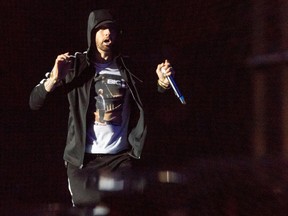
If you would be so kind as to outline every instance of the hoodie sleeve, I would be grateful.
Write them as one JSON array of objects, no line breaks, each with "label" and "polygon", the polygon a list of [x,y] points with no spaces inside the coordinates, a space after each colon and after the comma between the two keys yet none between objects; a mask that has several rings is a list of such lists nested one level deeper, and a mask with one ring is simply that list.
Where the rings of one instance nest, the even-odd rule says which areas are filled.
[{"label": "hoodie sleeve", "polygon": [[[41,81],[39,84],[35,86],[30,94],[29,103],[30,108],[33,110],[39,110],[43,105],[46,99],[48,94],[49,94],[45,89],[44,84],[47,80],[47,78],[46,78],[42,80]],[[47,73],[46,76],[49,77],[49,74],[51,73]]]},{"label": "hoodie sleeve", "polygon": [[158,92],[163,93],[167,91],[168,90],[162,87],[157,83],[157,88]]}]

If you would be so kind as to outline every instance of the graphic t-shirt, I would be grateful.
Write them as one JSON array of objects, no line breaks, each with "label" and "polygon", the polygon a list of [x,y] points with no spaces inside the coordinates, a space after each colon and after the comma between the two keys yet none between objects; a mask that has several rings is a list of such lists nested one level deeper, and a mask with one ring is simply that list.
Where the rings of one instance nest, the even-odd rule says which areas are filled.
[{"label": "graphic t-shirt", "polygon": [[128,99],[128,86],[124,79],[122,78],[115,62],[113,61],[107,64],[96,64],[95,67],[97,76],[95,76],[91,91],[90,103],[87,117],[88,126],[87,124],[86,153],[104,153],[113,154],[128,148],[127,133],[130,111]]}]

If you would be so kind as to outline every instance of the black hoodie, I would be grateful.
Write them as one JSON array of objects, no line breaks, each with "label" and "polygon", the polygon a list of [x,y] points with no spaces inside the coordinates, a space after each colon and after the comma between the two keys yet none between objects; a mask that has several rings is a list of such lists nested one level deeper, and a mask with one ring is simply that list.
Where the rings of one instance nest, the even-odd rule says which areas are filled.
[{"label": "black hoodie", "polygon": [[[89,58],[90,59],[92,60],[94,56],[93,56],[96,51],[95,40],[95,36],[97,28],[105,24],[112,24],[116,27],[115,28],[119,29],[116,21],[111,14],[109,10],[105,9],[101,9],[103,10],[98,10],[92,11],[89,15],[88,19],[87,34],[87,39],[88,47],[87,54],[88,62],[90,62]],[[116,43],[113,47],[114,56],[118,54],[117,45]]]},{"label": "black hoodie", "polygon": [[[73,165],[82,168],[85,151],[86,133],[86,116],[88,108],[92,81],[95,75],[95,70],[90,64],[88,56],[95,45],[91,39],[95,34],[94,29],[105,22],[116,23],[108,10],[96,10],[98,11],[93,11],[89,14],[87,33],[88,47],[87,52],[75,54],[74,68],[65,78],[63,88],[67,94],[69,106],[68,131],[66,145],[64,152],[64,160]],[[131,147],[130,155],[135,158],[139,159],[142,151],[146,135],[146,125],[144,119],[144,113],[143,108],[136,86],[136,81],[138,81],[128,68],[126,59],[119,54],[116,58],[116,62],[119,68],[121,75],[125,80],[129,86],[130,94],[133,99],[134,103],[132,104],[131,121],[129,124],[129,131],[128,140]],[[35,110],[39,109],[43,106],[45,101],[51,93],[47,92],[44,87],[44,83],[47,79],[44,79],[32,90],[29,103],[31,108]]]}]

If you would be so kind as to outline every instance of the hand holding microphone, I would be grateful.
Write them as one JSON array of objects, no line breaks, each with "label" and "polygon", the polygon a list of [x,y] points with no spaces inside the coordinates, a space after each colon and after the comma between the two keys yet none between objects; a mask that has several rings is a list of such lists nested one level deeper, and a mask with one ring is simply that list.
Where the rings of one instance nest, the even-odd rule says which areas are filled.
[{"label": "hand holding microphone", "polygon": [[173,69],[168,60],[165,60],[165,62],[161,64],[159,64],[156,71],[159,78],[158,82],[160,86],[161,86],[164,88],[168,88],[170,83],[170,85],[173,89],[175,94],[179,99],[182,104],[186,104],[184,97],[180,91],[174,79],[173,80],[173,76],[175,73]]}]

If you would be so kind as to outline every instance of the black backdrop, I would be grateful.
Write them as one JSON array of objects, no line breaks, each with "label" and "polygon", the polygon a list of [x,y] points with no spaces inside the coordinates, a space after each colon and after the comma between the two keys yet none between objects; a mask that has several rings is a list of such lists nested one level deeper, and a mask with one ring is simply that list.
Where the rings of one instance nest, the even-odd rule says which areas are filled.
[{"label": "black backdrop", "polygon": [[[251,152],[250,144],[251,104],[251,89],[249,75],[245,70],[243,63],[249,51],[250,36],[248,2],[220,1],[191,2],[181,1],[58,1],[54,0],[46,1],[27,0],[11,1],[1,2],[1,35],[0,86],[2,103],[0,132],[1,140],[1,194],[12,198],[32,200],[36,197],[43,201],[67,199],[66,176],[62,156],[65,143],[67,119],[67,103],[65,98],[55,98],[54,102],[37,112],[29,110],[28,103],[30,91],[51,68],[57,55],[64,52],[85,51],[87,47],[86,36],[86,26],[88,14],[93,9],[111,7],[123,26],[122,47],[124,53],[130,55],[139,67],[138,71],[142,76],[148,123],[148,137],[141,162],[145,166],[153,167],[172,166],[180,167],[188,164],[190,160],[201,157],[214,157],[249,156]],[[187,105],[183,106],[171,91],[163,96],[156,92],[156,65],[166,58],[170,59],[176,71],[176,81],[185,97]]]}]

